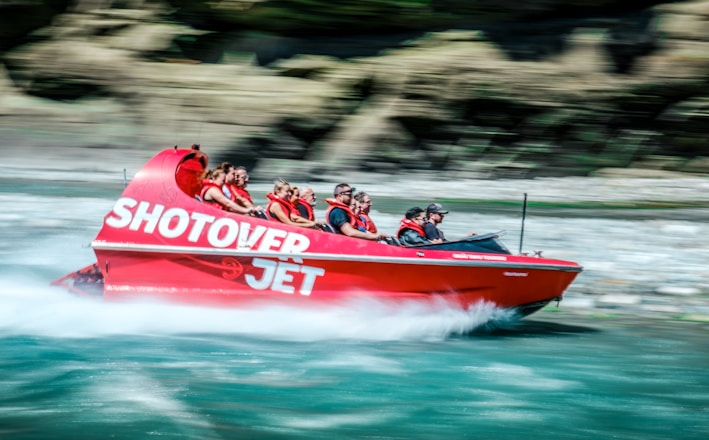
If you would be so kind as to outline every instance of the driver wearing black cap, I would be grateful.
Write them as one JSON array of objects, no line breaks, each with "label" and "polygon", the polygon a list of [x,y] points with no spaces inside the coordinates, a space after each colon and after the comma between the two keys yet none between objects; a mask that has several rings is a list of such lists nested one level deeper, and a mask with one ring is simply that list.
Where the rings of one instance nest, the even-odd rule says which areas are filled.
[{"label": "driver wearing black cap", "polygon": [[426,209],[426,213],[428,220],[424,226],[424,230],[427,239],[432,241],[434,240],[447,241],[442,231],[436,226],[443,221],[445,215],[449,213],[449,211],[445,210],[441,204],[437,203],[430,203]]}]

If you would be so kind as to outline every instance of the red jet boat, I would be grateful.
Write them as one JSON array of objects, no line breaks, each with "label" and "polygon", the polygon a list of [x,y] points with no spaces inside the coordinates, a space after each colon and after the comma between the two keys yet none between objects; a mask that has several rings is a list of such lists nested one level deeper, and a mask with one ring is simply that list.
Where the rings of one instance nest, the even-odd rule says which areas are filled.
[{"label": "red jet boat", "polygon": [[514,309],[523,315],[533,313],[552,301],[559,301],[565,290],[582,269],[577,263],[522,255],[512,255],[495,234],[468,237],[464,240],[416,247],[407,247],[365,240],[223,211],[202,203],[197,196],[201,188],[201,176],[208,164],[207,155],[194,146],[190,149],[167,149],[157,154],[138,173],[104,219],[103,226],[92,244],[97,262],[52,282],[80,295],[97,296],[116,301],[148,298],[212,306],[239,306],[257,300],[321,303],[336,303],[359,297],[367,297],[387,301],[421,301],[433,303],[446,302],[465,309],[482,301],[494,303],[497,307]]}]

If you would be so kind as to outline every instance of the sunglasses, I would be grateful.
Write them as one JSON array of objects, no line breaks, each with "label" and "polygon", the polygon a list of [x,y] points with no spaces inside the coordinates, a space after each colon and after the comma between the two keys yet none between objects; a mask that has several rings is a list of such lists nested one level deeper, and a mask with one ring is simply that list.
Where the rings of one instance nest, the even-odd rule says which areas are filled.
[{"label": "sunglasses", "polygon": [[338,193],[338,195],[352,195],[353,191],[351,190],[347,191],[343,191]]}]

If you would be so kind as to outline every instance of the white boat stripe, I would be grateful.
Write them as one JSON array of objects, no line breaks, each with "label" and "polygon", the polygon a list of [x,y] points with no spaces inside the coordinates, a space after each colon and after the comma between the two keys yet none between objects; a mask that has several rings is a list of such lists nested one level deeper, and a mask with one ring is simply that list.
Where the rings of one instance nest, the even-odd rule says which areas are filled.
[{"label": "white boat stripe", "polygon": [[[94,249],[139,252],[151,252],[181,254],[214,255],[219,256],[248,257],[293,258],[300,258],[310,260],[332,260],[354,262],[424,265],[450,266],[499,267],[519,269],[532,269],[555,270],[571,272],[581,272],[583,267],[550,264],[524,263],[504,261],[488,261],[473,259],[434,259],[422,257],[417,258],[411,257],[382,257],[363,255],[353,255],[318,253],[302,253],[296,254],[271,251],[258,251],[181,246],[161,245],[152,245],[125,243],[112,243],[101,241],[95,241],[91,243]],[[495,258],[504,254],[494,254]]]}]

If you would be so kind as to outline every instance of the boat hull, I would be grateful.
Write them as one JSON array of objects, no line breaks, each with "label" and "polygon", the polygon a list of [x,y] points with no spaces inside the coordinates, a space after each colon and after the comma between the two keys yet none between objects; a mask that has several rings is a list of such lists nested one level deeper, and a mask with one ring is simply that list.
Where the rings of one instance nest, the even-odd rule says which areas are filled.
[{"label": "boat hull", "polygon": [[272,258],[263,256],[255,257],[240,255],[191,255],[168,253],[106,250],[97,252],[100,267],[107,268],[103,295],[107,300],[122,301],[149,297],[178,302],[218,306],[237,306],[260,301],[334,303],[365,297],[389,301],[412,301],[443,302],[466,308],[483,300],[505,308],[559,299],[578,273],[572,269],[525,264],[502,263],[443,265],[439,260],[422,258],[412,261],[371,257],[361,260],[340,261],[323,257]]}]

